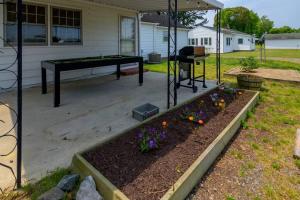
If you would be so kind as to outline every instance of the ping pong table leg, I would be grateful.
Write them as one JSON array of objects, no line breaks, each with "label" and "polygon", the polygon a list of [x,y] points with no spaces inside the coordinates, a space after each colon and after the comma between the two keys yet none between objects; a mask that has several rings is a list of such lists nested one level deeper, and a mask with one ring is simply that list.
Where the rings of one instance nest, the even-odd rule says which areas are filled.
[{"label": "ping pong table leg", "polygon": [[120,70],[121,66],[120,64],[117,64],[117,80],[119,80],[121,75],[121,68]]},{"label": "ping pong table leg", "polygon": [[140,61],[139,64],[139,83],[141,87],[143,84],[143,77],[144,69],[144,65],[143,61]]},{"label": "ping pong table leg", "polygon": [[60,103],[60,72],[59,70],[55,70],[54,75],[54,107],[59,107]]},{"label": "ping pong table leg", "polygon": [[47,92],[47,73],[45,68],[41,68],[41,73],[42,77],[41,75],[42,81],[42,94],[46,94]]}]

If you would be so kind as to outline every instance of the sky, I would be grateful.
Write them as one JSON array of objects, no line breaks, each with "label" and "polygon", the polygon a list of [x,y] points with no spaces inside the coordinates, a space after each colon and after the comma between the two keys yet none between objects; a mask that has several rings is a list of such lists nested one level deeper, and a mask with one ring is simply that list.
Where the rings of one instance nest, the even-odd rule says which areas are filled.
[{"label": "sky", "polygon": [[[274,22],[275,27],[279,27],[287,25],[293,28],[300,28],[300,0],[218,0],[224,4],[225,8],[230,7],[243,6],[248,8],[254,11],[260,16],[266,15],[270,19]],[[211,11],[206,15],[210,22],[206,25],[213,26],[213,20],[215,13],[214,11]]]}]

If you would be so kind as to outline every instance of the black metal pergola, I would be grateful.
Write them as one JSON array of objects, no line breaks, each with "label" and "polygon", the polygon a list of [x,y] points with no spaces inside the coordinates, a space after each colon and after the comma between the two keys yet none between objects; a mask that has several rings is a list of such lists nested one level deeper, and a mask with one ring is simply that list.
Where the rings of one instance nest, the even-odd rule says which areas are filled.
[{"label": "black metal pergola", "polygon": [[[168,75],[167,104],[168,110],[172,106],[177,106],[177,100],[178,96],[177,91],[178,90],[177,85],[177,71],[178,67],[177,54],[178,49],[177,48],[177,36],[178,14],[178,0],[168,0],[168,18],[169,16],[168,25],[168,64],[167,62],[168,67],[167,71]],[[221,47],[221,9],[217,9],[216,12],[217,25],[216,28],[216,72],[217,84],[221,84],[221,57],[220,53]]]},{"label": "black metal pergola", "polygon": [[17,129],[17,187],[20,188],[22,183],[22,177],[21,179],[22,173],[22,53],[23,47],[22,43],[23,39],[22,34],[22,4],[22,0],[18,0],[17,3],[17,22],[18,20],[17,36],[18,40],[17,51],[18,66],[17,69],[18,73],[17,90],[17,109],[18,115],[17,120],[18,124]]},{"label": "black metal pergola", "polygon": [[[168,76],[167,103],[167,107],[176,106],[177,104],[177,70],[178,62],[176,58],[177,54],[177,36],[178,14],[178,0],[164,0],[168,2],[168,9],[167,9],[169,18],[168,35],[168,68],[167,72]],[[22,32],[22,6],[23,0],[17,0],[17,107],[16,111],[17,115],[16,126],[17,131],[16,142],[17,151],[16,176],[15,175],[17,188],[20,188],[22,183],[22,54],[23,47],[22,40],[23,42]],[[221,16],[221,8],[216,8],[217,27],[216,56],[216,70],[217,84],[221,83],[220,74],[221,74],[220,69],[221,62],[220,57],[220,48],[221,26],[220,22]],[[171,59],[171,56],[175,58],[173,62]]]}]

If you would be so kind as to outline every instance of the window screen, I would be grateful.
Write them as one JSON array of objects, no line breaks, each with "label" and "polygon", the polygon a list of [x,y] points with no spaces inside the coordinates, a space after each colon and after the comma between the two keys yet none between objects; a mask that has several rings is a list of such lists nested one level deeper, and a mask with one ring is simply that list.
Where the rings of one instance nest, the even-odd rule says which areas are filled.
[{"label": "window screen", "polygon": [[56,8],[52,8],[52,24],[51,28],[52,38],[52,43],[55,44],[70,44],[68,45],[77,44],[81,44],[82,41],[81,36],[81,11],[62,8],[58,8],[54,7]]},{"label": "window screen", "polygon": [[[22,8],[23,22],[23,43],[26,45],[31,45],[29,44],[36,45],[40,44],[45,46],[47,42],[47,36],[46,13],[46,7],[38,5],[25,3]],[[17,7],[15,3],[10,2],[6,4],[6,9],[5,36],[6,42],[14,44],[17,43]]]}]

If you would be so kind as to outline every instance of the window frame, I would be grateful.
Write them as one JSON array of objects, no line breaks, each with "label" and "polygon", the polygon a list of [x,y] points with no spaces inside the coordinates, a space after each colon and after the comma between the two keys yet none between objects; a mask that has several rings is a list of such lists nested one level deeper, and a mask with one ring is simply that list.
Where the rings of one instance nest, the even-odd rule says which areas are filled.
[{"label": "window frame", "polygon": [[227,37],[226,40],[226,46],[231,46],[231,38]]},{"label": "window frame", "polygon": [[128,41],[130,40],[126,40],[122,39],[122,19],[125,18],[133,19],[134,21],[134,39],[129,41],[133,41],[134,43],[134,55],[138,54],[137,53],[137,45],[139,41],[138,41],[137,37],[139,33],[138,34],[137,26],[137,22],[138,24],[136,17],[132,16],[120,15],[119,18],[119,24],[118,22],[119,30],[119,41],[118,39],[119,43],[119,54],[122,55],[123,55],[121,51],[122,50],[122,46],[121,46],[122,41]]},{"label": "window frame", "polygon": [[[36,6],[45,8],[45,30],[46,38],[45,42],[37,43],[31,43],[22,41],[22,45],[25,46],[40,46],[45,47],[43,46],[48,46],[49,42],[49,25],[48,21],[49,17],[48,9],[48,5],[39,3],[28,2],[24,2],[22,6],[27,5]],[[7,38],[7,24],[9,23],[13,24],[12,22],[8,22],[7,19],[7,5],[4,5],[3,8],[3,32],[4,40],[5,40],[3,44],[4,44],[4,47],[7,47],[11,45],[16,46],[17,44],[17,42],[12,42],[8,44],[8,42],[6,42]],[[23,21],[22,26],[27,24],[31,25],[37,25],[37,23],[35,24],[26,22],[25,24]],[[16,10],[17,8],[17,3],[15,2],[7,2],[16,4]],[[15,23],[17,26],[17,21]],[[24,41],[24,38],[23,39]]]},{"label": "window frame", "polygon": [[[238,38],[238,43],[239,45],[243,45],[244,43],[244,39],[242,38]],[[241,41],[243,42],[240,42]]]},{"label": "window frame", "polygon": [[196,45],[195,44],[195,38],[192,38],[191,41],[192,46]]},{"label": "window frame", "polygon": [[[61,6],[51,5],[49,6],[50,14],[49,13],[50,21],[49,29],[50,39],[50,46],[82,46],[83,44],[83,14],[82,9],[72,8],[65,7]],[[53,10],[54,8],[59,9],[63,9],[67,11],[80,12],[80,43],[59,43],[53,42],[53,37],[52,39],[53,33],[52,34],[53,22]]]},{"label": "window frame", "polygon": [[[164,29],[163,34],[163,42],[168,42],[168,31],[165,31]],[[166,32],[166,36],[165,38],[165,34]],[[166,39],[166,40],[165,41],[165,39]]]},{"label": "window frame", "polygon": [[209,37],[209,46],[212,46],[212,39],[213,38]]},{"label": "window frame", "polygon": [[206,36],[204,39],[204,45],[207,46],[208,46],[209,42],[209,40]]}]

